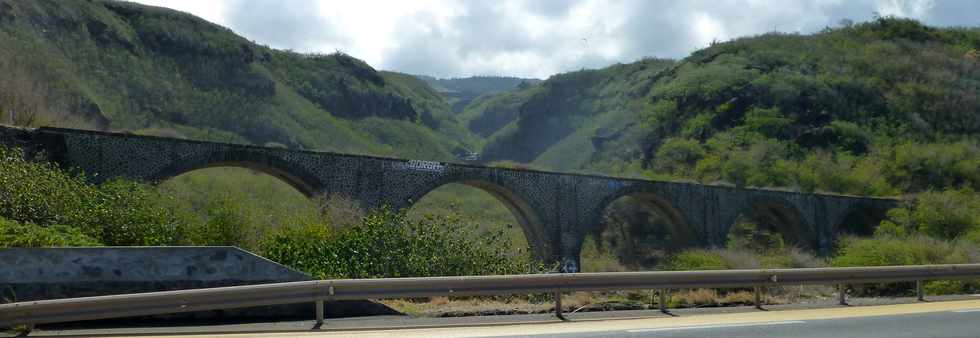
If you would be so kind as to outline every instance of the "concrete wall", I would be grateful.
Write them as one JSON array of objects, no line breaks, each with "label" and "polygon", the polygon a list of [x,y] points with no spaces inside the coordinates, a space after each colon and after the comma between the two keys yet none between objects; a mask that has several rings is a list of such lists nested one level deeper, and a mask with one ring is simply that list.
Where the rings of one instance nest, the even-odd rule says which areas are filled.
[{"label": "concrete wall", "polygon": [[18,248],[0,249],[0,286],[12,287],[19,301],[171,290],[309,280],[309,276],[235,247],[98,247],[94,248]]}]

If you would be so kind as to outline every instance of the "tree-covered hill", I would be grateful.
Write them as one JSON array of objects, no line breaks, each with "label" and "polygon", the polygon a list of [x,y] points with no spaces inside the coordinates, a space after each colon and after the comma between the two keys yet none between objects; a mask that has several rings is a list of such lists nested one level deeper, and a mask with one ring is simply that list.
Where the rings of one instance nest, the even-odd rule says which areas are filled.
[{"label": "tree-covered hill", "polygon": [[247,40],[222,27],[182,12],[118,1],[52,0],[30,1],[0,0],[0,91],[0,111],[6,124],[46,124],[224,141],[282,145],[295,148],[316,149],[448,160],[454,147],[472,147],[476,139],[455,120],[448,105],[438,93],[413,76],[377,71],[362,61],[344,54],[310,55],[272,49]]},{"label": "tree-covered hill", "polygon": [[493,121],[484,129],[469,127],[479,134],[493,129],[484,149],[485,159],[525,162],[566,170],[577,170],[757,186],[780,186],[807,191],[820,190],[847,193],[885,195],[980,184],[980,97],[980,29],[932,28],[907,19],[881,18],[866,23],[831,29],[810,35],[771,33],[713,45],[677,62],[653,60],[558,75],[521,91],[488,98],[468,108],[482,111],[475,120]]}]

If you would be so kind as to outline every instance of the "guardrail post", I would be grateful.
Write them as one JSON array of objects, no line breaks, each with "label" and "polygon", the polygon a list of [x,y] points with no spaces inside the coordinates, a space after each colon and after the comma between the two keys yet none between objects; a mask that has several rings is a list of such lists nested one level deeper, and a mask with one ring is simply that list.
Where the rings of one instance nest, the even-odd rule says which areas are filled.
[{"label": "guardrail post", "polygon": [[842,284],[838,284],[838,297],[839,305],[848,305],[846,299],[846,285]]},{"label": "guardrail post", "polygon": [[668,289],[661,289],[659,293],[659,310],[663,313],[668,313],[667,304],[667,297]]},{"label": "guardrail post", "polygon": [[556,291],[554,294],[555,302],[555,313],[557,318],[563,321],[567,321],[567,319],[563,314],[561,296],[562,298],[562,295],[560,291]]},{"label": "guardrail post", "polygon": [[759,286],[754,286],[754,302],[755,308],[760,309],[762,309],[761,296],[761,291]]},{"label": "guardrail post", "polygon": [[917,300],[920,301],[924,301],[924,297],[923,282],[922,280],[917,280],[916,283],[916,288]]},{"label": "guardrail post", "polygon": [[315,307],[316,325],[318,326],[323,324],[324,320],[324,301],[322,300],[316,300],[315,303]]}]

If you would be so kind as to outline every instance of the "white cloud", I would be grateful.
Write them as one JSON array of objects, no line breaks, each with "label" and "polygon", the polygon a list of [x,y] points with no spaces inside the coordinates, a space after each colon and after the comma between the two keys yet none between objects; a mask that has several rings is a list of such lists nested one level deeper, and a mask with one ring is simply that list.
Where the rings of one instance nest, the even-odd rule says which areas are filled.
[{"label": "white cloud", "polygon": [[878,12],[884,16],[892,16],[907,17],[921,19],[925,17],[933,8],[936,3],[932,0],[878,0],[877,3]]},{"label": "white cloud", "polygon": [[146,3],[186,11],[226,26],[247,37],[275,47],[307,52],[331,52],[339,50],[364,60],[377,68],[439,76],[502,75],[545,77],[558,72],[605,66],[617,62],[630,62],[646,56],[679,58],[714,41],[774,31],[808,33],[836,24],[842,19],[861,21],[870,19],[873,13],[916,18],[935,25],[961,25],[980,22],[980,3],[973,0],[782,0],[521,0],[469,1],[434,0],[400,1],[370,0],[137,0]]}]

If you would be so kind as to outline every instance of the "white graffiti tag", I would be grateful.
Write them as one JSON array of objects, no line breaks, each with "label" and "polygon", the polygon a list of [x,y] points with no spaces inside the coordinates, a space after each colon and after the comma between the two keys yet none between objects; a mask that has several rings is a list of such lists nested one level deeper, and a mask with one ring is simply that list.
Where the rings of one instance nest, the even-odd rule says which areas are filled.
[{"label": "white graffiti tag", "polygon": [[446,169],[441,163],[432,161],[410,160],[409,161],[395,164],[395,168],[406,170],[415,170],[435,172],[442,172]]}]

